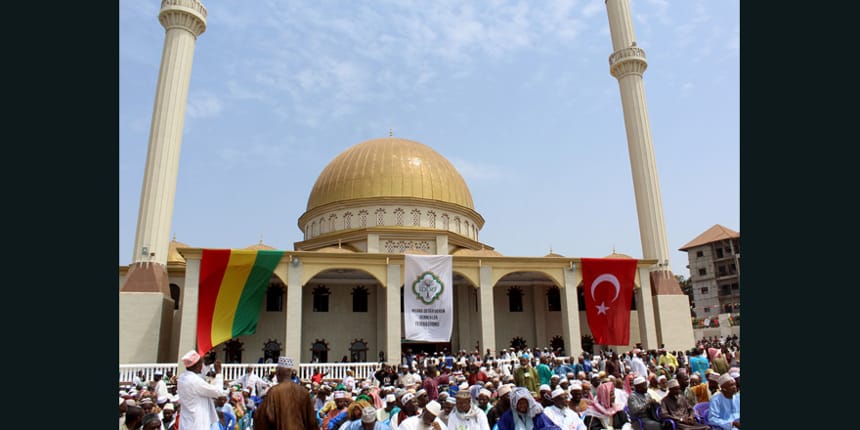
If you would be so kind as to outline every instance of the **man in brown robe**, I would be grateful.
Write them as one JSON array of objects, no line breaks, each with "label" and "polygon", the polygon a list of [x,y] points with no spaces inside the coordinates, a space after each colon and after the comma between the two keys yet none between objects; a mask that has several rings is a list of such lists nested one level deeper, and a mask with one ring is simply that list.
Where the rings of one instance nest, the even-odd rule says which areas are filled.
[{"label": "man in brown robe", "polygon": [[680,430],[709,430],[709,426],[700,424],[696,421],[692,407],[689,404],[685,396],[681,395],[681,388],[677,379],[673,379],[667,383],[668,393],[661,402],[660,418],[670,418],[674,420],[676,424],[676,428]]},{"label": "man in brown robe", "polygon": [[254,413],[254,430],[310,430],[318,428],[311,398],[307,390],[301,386],[290,381],[289,377],[291,369],[284,367],[278,367],[277,376],[280,383],[269,389],[263,400]]}]

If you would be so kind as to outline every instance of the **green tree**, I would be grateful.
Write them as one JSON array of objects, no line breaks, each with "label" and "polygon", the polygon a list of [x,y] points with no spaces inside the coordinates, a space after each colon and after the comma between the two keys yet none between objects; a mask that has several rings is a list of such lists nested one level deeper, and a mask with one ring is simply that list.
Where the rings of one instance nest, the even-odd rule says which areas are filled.
[{"label": "green tree", "polygon": [[688,300],[690,304],[690,312],[692,317],[696,317],[696,315],[693,304],[694,302],[692,281],[690,278],[686,278],[682,275],[675,275],[677,281],[680,286],[683,293],[688,296]]}]

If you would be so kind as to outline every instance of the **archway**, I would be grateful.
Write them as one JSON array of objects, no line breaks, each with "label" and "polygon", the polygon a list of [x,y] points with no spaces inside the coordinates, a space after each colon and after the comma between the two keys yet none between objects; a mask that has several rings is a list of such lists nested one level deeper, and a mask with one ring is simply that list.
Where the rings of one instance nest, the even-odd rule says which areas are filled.
[{"label": "archway", "polygon": [[494,303],[495,340],[498,348],[509,344],[512,338],[519,338],[532,348],[549,348],[552,337],[563,332],[559,285],[546,273],[535,271],[520,271],[506,274],[497,282],[493,289]]}]

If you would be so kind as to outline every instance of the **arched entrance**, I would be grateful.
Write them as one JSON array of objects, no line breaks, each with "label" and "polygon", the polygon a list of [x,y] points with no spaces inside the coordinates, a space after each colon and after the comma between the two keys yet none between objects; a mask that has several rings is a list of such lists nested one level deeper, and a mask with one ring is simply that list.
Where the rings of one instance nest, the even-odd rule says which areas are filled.
[{"label": "arched entrance", "polygon": [[278,341],[273,339],[270,339],[264,343],[263,350],[263,361],[266,363],[272,363],[277,362],[279,356],[281,352],[281,345]]},{"label": "arched entrance", "polygon": [[323,339],[317,339],[312,343],[311,350],[311,362],[317,362],[324,363],[328,362],[328,352],[330,349],[328,343]]},{"label": "arched entrance", "polygon": [[561,292],[553,279],[545,273],[534,271],[521,271],[509,273],[502,277],[493,288],[495,333],[497,347],[502,348],[508,345],[514,348],[513,341],[521,342],[531,348],[555,348],[553,342],[558,345],[556,338],[562,339]]}]

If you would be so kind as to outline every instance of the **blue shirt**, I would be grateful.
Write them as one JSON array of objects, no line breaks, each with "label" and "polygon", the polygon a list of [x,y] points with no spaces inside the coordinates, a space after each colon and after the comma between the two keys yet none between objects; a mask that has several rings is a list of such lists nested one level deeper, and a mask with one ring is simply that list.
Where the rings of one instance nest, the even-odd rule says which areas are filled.
[{"label": "blue shirt", "polygon": [[704,356],[700,355],[690,358],[690,366],[692,371],[699,374],[703,381],[707,381],[705,377],[705,372],[709,367],[709,362]]},{"label": "blue shirt", "polygon": [[724,396],[721,391],[711,397],[707,421],[709,425],[716,426],[722,429],[728,430],[732,430],[732,422],[736,420],[740,421],[740,393],[736,393],[729,399]]}]

